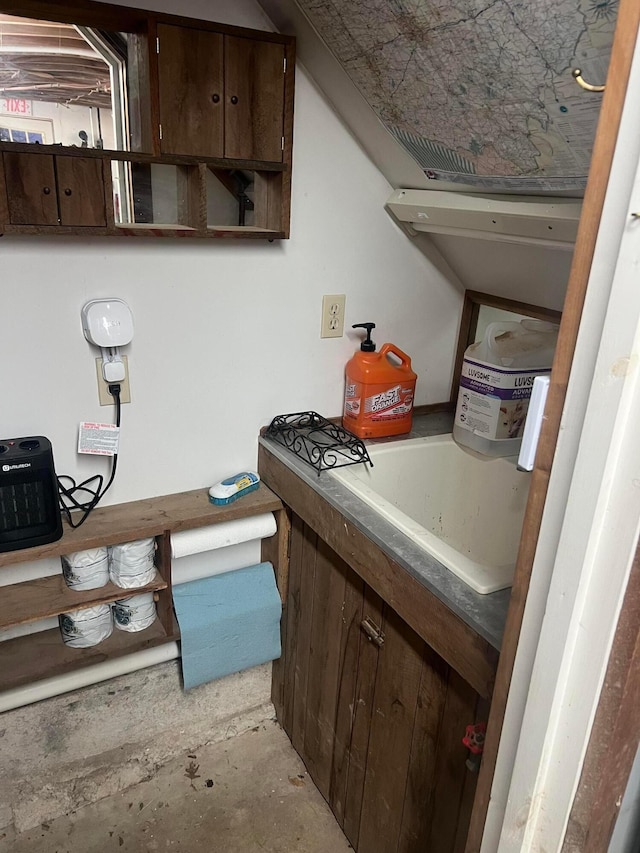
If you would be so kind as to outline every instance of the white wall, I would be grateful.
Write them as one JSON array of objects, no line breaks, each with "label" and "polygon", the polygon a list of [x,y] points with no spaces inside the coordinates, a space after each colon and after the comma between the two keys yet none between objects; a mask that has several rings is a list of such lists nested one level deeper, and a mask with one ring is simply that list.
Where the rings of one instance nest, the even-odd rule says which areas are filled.
[{"label": "white wall", "polygon": [[433,243],[450,264],[466,288],[559,311],[563,308],[573,253],[569,250],[480,239],[446,235],[429,235]]},{"label": "white wall", "polygon": [[[90,298],[115,295],[129,302],[135,318],[135,339],[128,349],[133,404],[124,406],[120,462],[117,478],[105,504],[200,487],[256,463],[258,429],[275,414],[310,409],[332,416],[341,412],[344,365],[356,346],[356,338],[319,339],[322,293],[346,293],[346,323],[375,321],[377,342],[393,341],[411,355],[418,376],[417,404],[447,400],[462,294],[453,274],[447,280],[392,222],[382,207],[391,190],[301,70],[297,69],[291,240],[282,242],[56,238],[3,237],[0,247],[0,270],[4,294],[0,317],[0,351],[3,373],[0,437],[46,434],[53,442],[57,472],[83,476],[107,469],[106,461],[76,457],[77,425],[80,420],[110,420],[111,409],[98,407],[94,360],[97,352],[82,338],[80,308]],[[264,29],[270,26],[253,0],[221,3],[192,0],[172,9],[167,2],[144,6]]]}]

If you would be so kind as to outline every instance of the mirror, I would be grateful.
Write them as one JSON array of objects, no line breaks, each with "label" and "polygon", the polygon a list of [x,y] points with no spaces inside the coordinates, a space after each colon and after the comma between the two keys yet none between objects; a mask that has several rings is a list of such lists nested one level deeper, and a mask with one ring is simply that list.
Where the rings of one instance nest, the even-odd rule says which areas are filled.
[{"label": "mirror", "polygon": [[139,98],[137,77],[140,60],[140,36],[132,33],[115,32],[91,27],[0,14],[0,142],[47,144],[110,150],[141,150],[140,123],[135,114]]}]

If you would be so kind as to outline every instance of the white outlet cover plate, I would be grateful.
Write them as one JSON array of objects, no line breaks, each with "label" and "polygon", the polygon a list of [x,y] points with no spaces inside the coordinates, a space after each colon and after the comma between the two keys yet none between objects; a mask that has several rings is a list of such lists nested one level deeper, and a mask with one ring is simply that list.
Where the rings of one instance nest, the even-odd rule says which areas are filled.
[{"label": "white outlet cover plate", "polygon": [[325,338],[342,337],[344,333],[344,322],[346,294],[329,294],[323,296],[322,305],[322,313],[321,338]]}]

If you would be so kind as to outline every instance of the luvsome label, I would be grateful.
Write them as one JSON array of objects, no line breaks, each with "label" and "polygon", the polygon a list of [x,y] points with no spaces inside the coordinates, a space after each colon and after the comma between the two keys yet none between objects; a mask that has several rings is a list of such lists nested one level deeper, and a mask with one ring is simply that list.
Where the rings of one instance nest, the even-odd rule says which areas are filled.
[{"label": "luvsome label", "polygon": [[478,361],[472,361],[465,358],[462,367],[460,385],[455,417],[455,424],[460,428],[468,430],[489,440],[515,439],[521,437],[525,422],[534,379],[537,375],[548,373],[549,369],[508,370]]}]

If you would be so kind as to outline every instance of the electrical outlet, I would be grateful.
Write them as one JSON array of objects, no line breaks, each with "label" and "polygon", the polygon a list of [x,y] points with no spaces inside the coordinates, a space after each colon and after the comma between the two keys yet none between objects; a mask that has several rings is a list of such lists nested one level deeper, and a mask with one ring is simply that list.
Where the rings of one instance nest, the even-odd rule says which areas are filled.
[{"label": "electrical outlet", "polygon": [[346,296],[343,294],[337,295],[324,295],[322,302],[322,315],[321,338],[342,337],[344,332],[344,320]]},{"label": "electrical outlet", "polygon": [[[103,358],[96,358],[96,367],[99,397],[100,406],[113,406],[115,401],[113,396],[109,393],[108,386],[109,383],[105,382],[102,372],[102,368]],[[121,403],[131,403],[128,364],[128,360],[127,356],[122,356],[125,370],[125,378],[121,383],[120,399]]]}]

